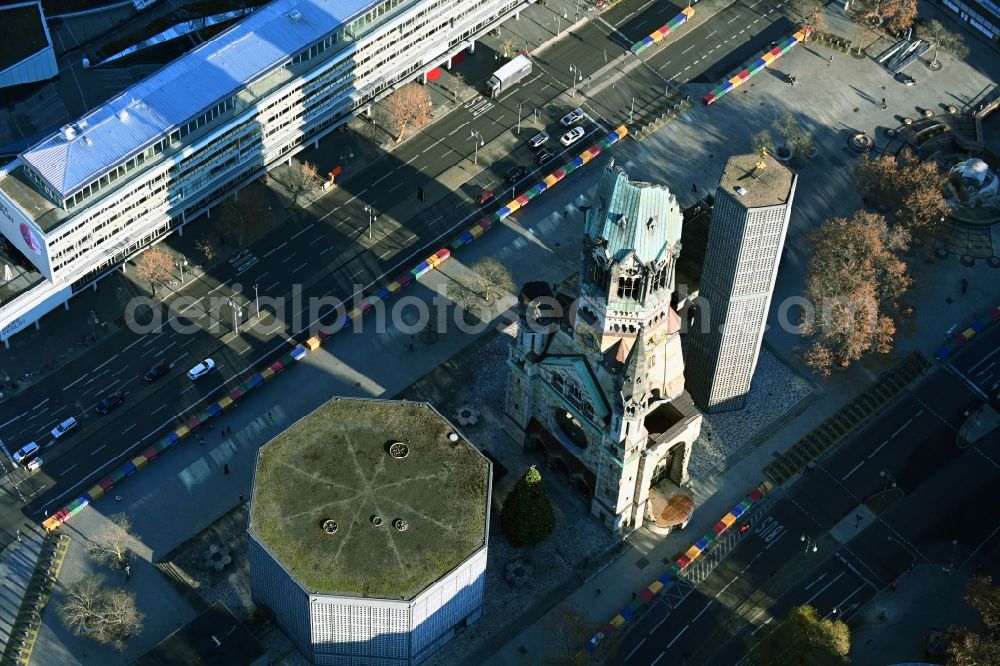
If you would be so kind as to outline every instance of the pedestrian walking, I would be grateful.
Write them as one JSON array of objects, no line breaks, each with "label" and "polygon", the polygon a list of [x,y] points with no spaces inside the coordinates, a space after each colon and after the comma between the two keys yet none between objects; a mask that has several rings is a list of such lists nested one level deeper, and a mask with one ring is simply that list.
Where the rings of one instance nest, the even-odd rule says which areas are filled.
[{"label": "pedestrian walking", "polygon": [[883,110],[887,110],[887,100],[884,96],[881,100],[881,109]]},{"label": "pedestrian walking", "polygon": [[228,464],[224,464],[224,474],[228,474],[227,475],[231,472],[230,471]]},{"label": "pedestrian walking", "polygon": [[209,430],[214,430],[214,425],[213,423],[209,423]]},{"label": "pedestrian walking", "polygon": [[863,514],[859,512],[857,513],[856,514],[856,528],[859,527],[863,519]]},{"label": "pedestrian walking", "polygon": [[692,184],[692,192],[697,193],[698,189],[698,188],[697,184]]},{"label": "pedestrian walking", "polygon": [[829,58],[829,62],[828,66],[831,66],[833,62],[834,58],[833,55],[830,55]]},{"label": "pedestrian walking", "polygon": [[890,582],[890,590],[892,591],[896,591],[897,587],[897,582],[898,581],[894,580]]},{"label": "pedestrian walking", "polygon": [[267,413],[267,418],[270,420],[272,420],[272,415],[270,409]]},{"label": "pedestrian walking", "polygon": [[599,588],[597,588],[596,591],[595,597],[600,596],[602,592],[603,591]]},{"label": "pedestrian walking", "polygon": [[198,435],[199,444],[202,445],[204,445],[204,437],[200,435]]},{"label": "pedestrian walking", "polygon": [[961,282],[961,293],[964,295],[967,291],[969,284],[968,280],[963,278]]},{"label": "pedestrian walking", "polygon": [[636,592],[632,592],[632,598],[633,602],[637,597],[637,593]]},{"label": "pedestrian walking", "polygon": [[245,499],[243,494],[240,494],[239,497],[239,503],[242,504],[244,503]]},{"label": "pedestrian walking", "polygon": [[127,582],[130,581],[130,565],[126,564],[125,568],[126,580]]},{"label": "pedestrian walking", "polygon": [[19,543],[22,542],[21,535],[21,533],[19,529],[17,529],[16,532],[16,538]]}]

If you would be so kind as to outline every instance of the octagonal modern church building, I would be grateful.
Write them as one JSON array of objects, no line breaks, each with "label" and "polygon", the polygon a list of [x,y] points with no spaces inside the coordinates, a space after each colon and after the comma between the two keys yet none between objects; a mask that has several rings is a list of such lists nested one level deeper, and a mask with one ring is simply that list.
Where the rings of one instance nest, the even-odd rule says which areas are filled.
[{"label": "octagonal modern church building", "polygon": [[306,657],[317,664],[419,664],[450,639],[458,628],[478,620],[481,613],[488,543],[491,463],[430,405],[424,403],[336,398],[323,405],[263,446],[258,454],[248,527],[251,586],[255,602],[267,608]]}]

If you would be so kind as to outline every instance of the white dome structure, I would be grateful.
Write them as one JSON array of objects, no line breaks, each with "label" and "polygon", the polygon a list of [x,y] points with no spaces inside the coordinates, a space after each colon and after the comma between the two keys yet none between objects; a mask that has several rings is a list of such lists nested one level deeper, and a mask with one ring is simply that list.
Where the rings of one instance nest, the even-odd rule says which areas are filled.
[{"label": "white dome structure", "polygon": [[1000,182],[995,171],[990,169],[986,162],[978,158],[972,158],[961,162],[952,167],[949,173],[949,181],[958,195],[959,199],[964,206],[973,207],[996,205],[1000,203],[997,197],[1000,190]]}]

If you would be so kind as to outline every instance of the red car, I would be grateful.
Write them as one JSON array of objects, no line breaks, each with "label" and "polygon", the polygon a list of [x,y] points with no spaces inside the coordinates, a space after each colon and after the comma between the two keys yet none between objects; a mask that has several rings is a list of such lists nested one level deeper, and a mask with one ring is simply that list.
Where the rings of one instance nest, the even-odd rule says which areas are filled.
[{"label": "red car", "polygon": [[479,206],[484,206],[490,203],[495,197],[495,192],[492,190],[484,190],[480,195],[478,199]]}]

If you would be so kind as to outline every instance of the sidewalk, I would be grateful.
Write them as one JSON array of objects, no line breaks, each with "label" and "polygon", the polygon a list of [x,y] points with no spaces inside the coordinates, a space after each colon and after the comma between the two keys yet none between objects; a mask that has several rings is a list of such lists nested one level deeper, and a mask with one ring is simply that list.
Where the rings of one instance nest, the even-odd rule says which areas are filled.
[{"label": "sidewalk", "polygon": [[0,552],[0,654],[9,641],[11,633],[41,550],[44,534],[39,526],[29,530],[27,526],[21,532],[21,543],[15,540]]}]

